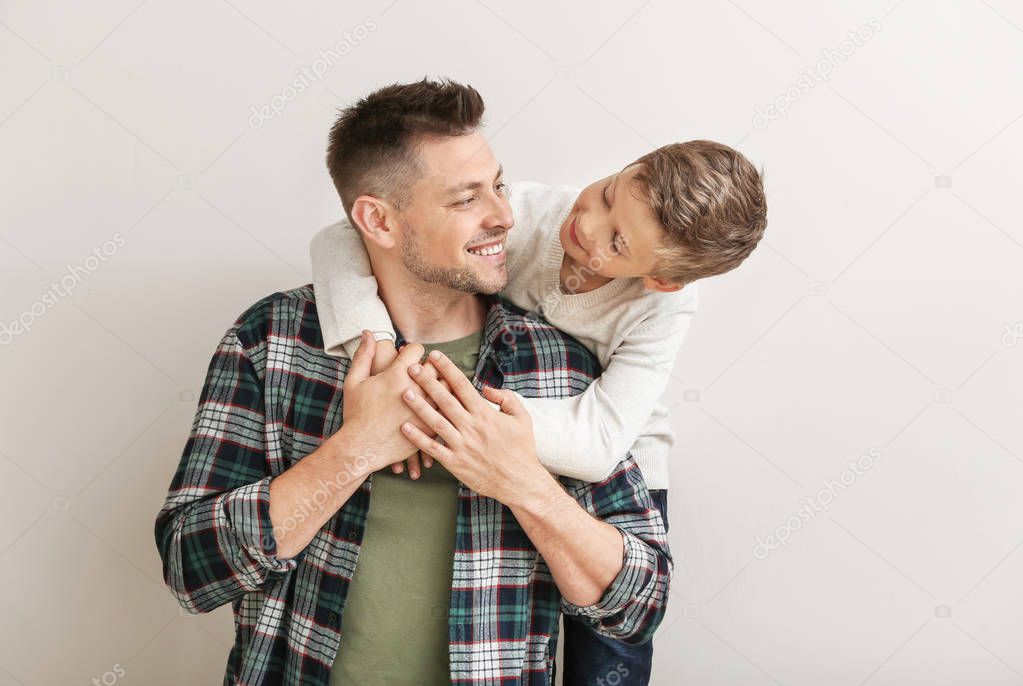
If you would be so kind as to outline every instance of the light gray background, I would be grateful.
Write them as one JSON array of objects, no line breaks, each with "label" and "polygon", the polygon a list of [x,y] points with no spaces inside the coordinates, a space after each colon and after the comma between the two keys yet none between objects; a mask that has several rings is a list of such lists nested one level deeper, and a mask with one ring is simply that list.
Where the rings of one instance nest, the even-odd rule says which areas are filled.
[{"label": "light gray background", "polygon": [[[666,395],[679,441],[672,463],[671,540],[678,561],[669,612],[656,639],[655,684],[1023,684],[1023,504],[1022,500],[1023,244],[1020,155],[1023,150],[1023,7],[1009,0],[821,2],[413,2],[321,3],[133,0],[95,3],[7,1],[0,8],[0,324],[24,318],[32,327],[0,345],[0,594],[0,686],[105,683],[219,684],[233,633],[229,606],[203,617],[182,614],[163,583],[151,528],[186,438],[210,355],[223,330],[255,299],[309,282],[308,240],[341,211],[323,164],[324,139],[336,107],[386,83],[444,74],[476,85],[487,98],[490,141],[511,178],[582,185],[669,141],[709,137],[737,146],[765,170],[770,211],[767,238],[740,271],[703,283],[701,306]],[[882,458],[809,521],[786,523],[804,503],[872,447]],[[376,27],[300,94],[284,90],[293,77],[368,19]],[[93,266],[72,293],[45,301],[49,284],[87,262]],[[831,78],[786,96],[804,69],[830,58]],[[763,560],[754,556],[754,541],[788,525],[792,537]],[[879,24],[847,56],[831,53],[873,17]],[[252,112],[276,97],[287,106],[267,121],[252,121]],[[786,115],[767,122],[754,116],[780,97],[789,104]]]}]

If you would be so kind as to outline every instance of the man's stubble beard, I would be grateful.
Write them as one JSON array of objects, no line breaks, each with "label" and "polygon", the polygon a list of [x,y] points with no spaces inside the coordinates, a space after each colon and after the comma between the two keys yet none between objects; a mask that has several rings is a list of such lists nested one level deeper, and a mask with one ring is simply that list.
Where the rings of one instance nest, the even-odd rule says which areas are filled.
[{"label": "man's stubble beard", "polygon": [[473,294],[493,294],[505,289],[508,280],[506,270],[502,276],[490,281],[483,279],[468,266],[454,267],[436,266],[425,262],[418,232],[411,226],[405,225],[400,253],[405,268],[421,281],[461,292]]}]

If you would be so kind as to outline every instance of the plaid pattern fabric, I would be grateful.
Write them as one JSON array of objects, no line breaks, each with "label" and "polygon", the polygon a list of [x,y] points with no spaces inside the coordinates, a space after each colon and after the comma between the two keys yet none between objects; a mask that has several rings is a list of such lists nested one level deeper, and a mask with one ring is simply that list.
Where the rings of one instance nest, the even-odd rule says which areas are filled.
[{"label": "plaid pattern fabric", "polygon": [[[196,614],[232,603],[237,639],[228,657],[224,683],[243,686],[326,685],[341,640],[340,619],[356,565],[372,488],[369,477],[295,559],[278,559],[269,516],[269,482],[336,433],[342,422],[342,386],[350,361],[325,354],[311,285],[265,297],[242,314],[221,340],[212,359],[189,437],[154,529],[165,581],[183,607]],[[593,484],[562,478],[561,483],[589,513],[619,528],[626,544],[623,569],[597,604],[579,608],[562,599],[544,562],[507,507],[460,486],[449,626],[449,654],[453,684],[550,684],[552,679],[559,611],[584,616],[600,632],[630,642],[648,641],[663,616],[672,564],[663,524],[634,461],[628,455],[605,481]],[[496,296],[490,296],[474,386],[506,387],[530,397],[565,397],[582,392],[601,371],[595,358],[580,343]]]}]

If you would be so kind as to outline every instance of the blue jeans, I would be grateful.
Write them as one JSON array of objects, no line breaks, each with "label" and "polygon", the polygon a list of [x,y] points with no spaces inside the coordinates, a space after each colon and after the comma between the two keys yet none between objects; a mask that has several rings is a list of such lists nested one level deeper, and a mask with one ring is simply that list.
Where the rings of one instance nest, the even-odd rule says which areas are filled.
[{"label": "blue jeans", "polygon": [[[564,661],[563,666],[564,686],[646,686],[649,682],[652,660],[653,640],[640,645],[632,645],[597,634],[588,624],[578,618],[565,615],[564,620]],[[654,504],[659,510],[667,528],[667,491],[663,489],[650,490]]]}]

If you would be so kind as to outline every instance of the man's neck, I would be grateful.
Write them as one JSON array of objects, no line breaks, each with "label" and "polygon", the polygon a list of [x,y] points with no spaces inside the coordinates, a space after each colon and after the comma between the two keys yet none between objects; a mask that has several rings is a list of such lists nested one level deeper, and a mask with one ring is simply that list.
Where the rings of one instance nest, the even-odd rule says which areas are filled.
[{"label": "man's neck", "polygon": [[421,282],[415,283],[396,283],[378,280],[380,295],[396,327],[406,341],[426,344],[453,341],[481,330],[484,324],[487,308],[485,300],[479,295],[455,291],[445,287]]}]

